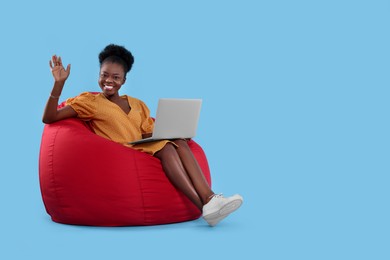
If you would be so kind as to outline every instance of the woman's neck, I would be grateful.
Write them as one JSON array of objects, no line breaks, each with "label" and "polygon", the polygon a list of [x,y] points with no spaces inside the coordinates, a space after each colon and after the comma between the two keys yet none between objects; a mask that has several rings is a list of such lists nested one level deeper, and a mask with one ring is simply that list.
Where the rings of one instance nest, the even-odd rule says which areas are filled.
[{"label": "woman's neck", "polygon": [[103,94],[106,98],[112,102],[116,102],[120,100],[120,96],[119,93],[116,93],[112,95],[105,95],[103,92]]}]

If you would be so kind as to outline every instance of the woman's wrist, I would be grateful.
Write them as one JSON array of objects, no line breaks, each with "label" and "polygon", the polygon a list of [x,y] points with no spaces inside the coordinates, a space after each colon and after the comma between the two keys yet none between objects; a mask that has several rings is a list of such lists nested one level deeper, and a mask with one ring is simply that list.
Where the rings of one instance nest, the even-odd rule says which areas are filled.
[{"label": "woman's wrist", "polygon": [[60,97],[60,95],[56,96],[52,94],[51,93],[49,97],[53,99],[59,99]]},{"label": "woman's wrist", "polygon": [[66,80],[54,80],[54,84],[57,85],[62,85],[63,86],[64,85]]},{"label": "woman's wrist", "polygon": [[59,99],[61,95],[64,84],[64,82],[61,82],[55,81],[53,88],[50,94],[50,98],[53,99]]}]

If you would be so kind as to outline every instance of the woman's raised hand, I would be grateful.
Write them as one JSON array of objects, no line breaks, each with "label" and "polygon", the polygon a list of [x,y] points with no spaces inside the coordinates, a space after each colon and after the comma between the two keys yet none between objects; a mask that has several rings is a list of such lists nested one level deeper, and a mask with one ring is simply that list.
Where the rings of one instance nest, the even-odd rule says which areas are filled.
[{"label": "woman's raised hand", "polygon": [[68,64],[66,70],[64,68],[62,62],[61,57],[57,57],[55,54],[53,57],[52,55],[52,60],[49,61],[49,64],[55,81],[60,82],[65,82],[68,77],[70,73],[70,64]]}]

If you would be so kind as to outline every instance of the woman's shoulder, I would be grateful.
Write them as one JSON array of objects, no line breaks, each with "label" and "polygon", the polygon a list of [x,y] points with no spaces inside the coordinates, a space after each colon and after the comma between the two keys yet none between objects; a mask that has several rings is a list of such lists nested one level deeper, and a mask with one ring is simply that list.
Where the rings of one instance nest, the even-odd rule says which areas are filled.
[{"label": "woman's shoulder", "polygon": [[98,99],[103,97],[103,95],[99,92],[83,92],[79,94],[76,98],[80,98],[84,99],[93,100]]},{"label": "woman's shoulder", "polygon": [[69,103],[73,103],[79,101],[84,102],[89,101],[93,101],[97,98],[99,97],[100,93],[96,92],[83,92],[78,95],[74,97],[70,98],[69,97],[66,101],[69,105]]},{"label": "woman's shoulder", "polygon": [[146,104],[141,100],[137,98],[130,96],[126,95],[122,95],[127,98],[130,103],[134,105],[146,106]]},{"label": "woman's shoulder", "polygon": [[100,96],[101,93],[99,92],[83,92],[81,93],[77,96],[87,97],[91,97],[95,98],[99,96]]}]

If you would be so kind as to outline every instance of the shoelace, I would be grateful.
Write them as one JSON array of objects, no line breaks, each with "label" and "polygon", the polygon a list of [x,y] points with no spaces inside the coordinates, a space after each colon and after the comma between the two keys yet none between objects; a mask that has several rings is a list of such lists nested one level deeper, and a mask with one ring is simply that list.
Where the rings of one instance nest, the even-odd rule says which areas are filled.
[{"label": "shoelace", "polygon": [[221,193],[217,194],[214,194],[208,197],[211,199],[214,197],[218,198],[222,198],[223,196],[223,194]]}]

